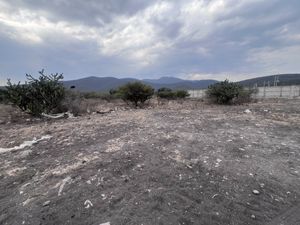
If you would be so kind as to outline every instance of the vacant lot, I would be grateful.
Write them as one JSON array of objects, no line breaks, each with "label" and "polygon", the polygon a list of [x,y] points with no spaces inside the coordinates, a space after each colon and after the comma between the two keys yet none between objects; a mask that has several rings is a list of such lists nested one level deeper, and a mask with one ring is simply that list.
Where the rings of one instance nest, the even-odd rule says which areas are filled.
[{"label": "vacant lot", "polygon": [[[168,105],[136,110],[116,110],[110,113],[89,115],[73,118],[50,121],[31,121],[27,120],[0,124],[0,224],[44,224],[97,225],[108,222],[112,225],[126,224],[130,225],[181,224],[225,225],[299,224],[300,170],[300,100],[256,103],[245,106],[213,106],[194,101],[190,101],[180,104],[172,102]],[[31,146],[34,137],[36,143]]]}]

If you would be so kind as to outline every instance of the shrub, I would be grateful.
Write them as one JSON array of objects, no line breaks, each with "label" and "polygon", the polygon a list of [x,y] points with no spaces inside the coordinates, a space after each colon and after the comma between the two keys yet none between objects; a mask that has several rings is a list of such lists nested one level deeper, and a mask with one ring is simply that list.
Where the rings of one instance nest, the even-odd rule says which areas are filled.
[{"label": "shrub", "polygon": [[185,90],[179,90],[175,91],[175,96],[178,98],[182,99],[190,96],[190,94]]},{"label": "shrub", "polygon": [[81,96],[86,99],[99,99],[108,101],[108,102],[116,98],[115,92],[114,94],[98,92],[81,92]]},{"label": "shrub", "polygon": [[140,82],[134,82],[132,83],[128,83],[118,88],[117,93],[115,94],[117,97],[121,97],[124,101],[128,101],[133,103],[136,108],[138,105],[142,105],[145,101],[151,98],[154,93],[154,89],[150,86],[142,83]]},{"label": "shrub", "polygon": [[1,89],[0,87],[0,103],[7,103],[7,90],[5,89]]},{"label": "shrub", "polygon": [[160,98],[169,99],[173,99],[175,98],[175,94],[172,90],[172,89],[164,87],[159,89],[158,88],[156,95]]},{"label": "shrub", "polygon": [[247,103],[252,101],[252,93],[253,95],[256,91],[256,89],[247,89],[243,88],[239,94],[234,100],[233,98],[233,103],[240,104]]},{"label": "shrub", "polygon": [[174,99],[178,98],[182,99],[188,97],[189,95],[189,93],[185,90],[179,90],[173,91],[173,90],[169,88],[164,87],[159,89],[158,89],[157,93],[156,93],[159,98],[170,99]]},{"label": "shrub", "polygon": [[112,88],[112,89],[109,90],[109,94],[111,95],[115,95],[117,92],[117,90]]},{"label": "shrub", "polygon": [[13,84],[8,80],[6,89],[7,91],[7,97],[8,101],[17,106],[23,111],[28,112],[33,115],[39,115],[44,112],[45,113],[49,113],[60,105],[65,95],[65,89],[60,81],[63,77],[63,75],[58,73],[54,74],[46,75],[44,74],[44,70],[39,72],[40,75],[38,79],[26,73],[27,82],[24,84]]},{"label": "shrub", "polygon": [[238,100],[241,104],[242,102],[243,101],[249,101],[252,93],[245,90],[241,84],[230,82],[227,80],[224,81],[220,82],[209,86],[206,92],[208,98],[215,102],[219,104],[223,104],[238,103]]}]

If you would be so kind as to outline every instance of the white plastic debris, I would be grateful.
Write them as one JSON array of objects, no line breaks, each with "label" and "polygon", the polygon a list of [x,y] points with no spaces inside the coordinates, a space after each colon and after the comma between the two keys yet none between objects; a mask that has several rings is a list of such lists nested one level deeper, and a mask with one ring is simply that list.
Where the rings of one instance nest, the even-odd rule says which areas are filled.
[{"label": "white plastic debris", "polygon": [[59,188],[58,195],[59,196],[60,196],[62,192],[64,187],[67,183],[71,181],[71,177],[69,176],[64,179],[62,181]]},{"label": "white plastic debris", "polygon": [[46,136],[43,136],[39,139],[34,138],[32,141],[24,141],[21,145],[10,148],[0,148],[0,154],[2,153],[9,152],[11,151],[24,149],[26,147],[30,147],[35,144],[43,140],[49,139],[53,137],[49,135],[44,135]]},{"label": "white plastic debris", "polygon": [[65,112],[65,113],[54,114],[50,114],[42,113],[41,115],[44,117],[51,119],[57,119],[66,117],[69,118],[74,118],[74,115],[73,114],[69,112]]},{"label": "white plastic debris", "polygon": [[49,205],[51,202],[52,201],[47,200],[49,201],[44,202],[43,205],[44,207]]},{"label": "white plastic debris", "polygon": [[251,113],[252,112],[248,109],[247,109],[243,112],[247,114]]},{"label": "white plastic debris", "polygon": [[84,203],[85,208],[87,208],[87,209],[91,207],[93,207],[93,205],[91,201],[90,200],[86,200]]}]

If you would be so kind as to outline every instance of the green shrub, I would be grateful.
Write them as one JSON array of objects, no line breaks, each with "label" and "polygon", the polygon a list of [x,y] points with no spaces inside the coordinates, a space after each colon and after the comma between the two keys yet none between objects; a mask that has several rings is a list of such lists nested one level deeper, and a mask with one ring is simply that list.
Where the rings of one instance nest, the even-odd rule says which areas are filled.
[{"label": "green shrub", "polygon": [[190,94],[185,90],[179,90],[175,91],[175,96],[178,98],[182,99],[190,96]]},{"label": "green shrub", "polygon": [[159,89],[158,89],[156,94],[159,98],[168,99],[173,99],[175,98],[175,94],[172,90],[172,89],[164,87]]},{"label": "green shrub", "polygon": [[112,88],[112,89],[109,90],[109,94],[111,95],[115,95],[117,92],[117,90]]},{"label": "green shrub", "polygon": [[188,97],[189,95],[189,93],[185,90],[177,90],[173,91],[173,90],[169,88],[164,87],[159,89],[158,89],[156,94],[159,98],[168,99],[174,99],[178,98],[182,99]]},{"label": "green shrub", "polygon": [[241,104],[250,102],[254,99],[252,99],[252,94],[253,94],[258,90],[254,89],[247,89],[243,88],[241,92],[239,94],[234,100],[233,98],[233,103],[237,104]]},{"label": "green shrub", "polygon": [[58,73],[49,75],[45,75],[43,70],[39,72],[40,75],[38,79],[26,73],[27,82],[24,84],[13,84],[8,80],[6,89],[7,91],[7,97],[8,101],[17,106],[22,110],[34,115],[39,115],[42,113],[49,113],[60,105],[65,95],[65,89],[60,81],[63,77],[63,75]]},{"label": "green shrub", "polygon": [[249,93],[245,90],[244,90],[243,86],[237,83],[230,82],[227,80],[220,82],[209,86],[206,92],[208,98],[212,100],[214,102],[220,104],[226,104],[237,103],[237,100],[241,101],[242,100],[247,100],[251,97],[251,93]]},{"label": "green shrub", "polygon": [[7,90],[5,89],[1,89],[0,87],[0,103],[7,103]]},{"label": "green shrub", "polygon": [[154,89],[150,86],[142,83],[140,82],[131,82],[133,83],[128,83],[118,88],[116,95],[115,93],[116,96],[121,98],[125,101],[128,101],[133,103],[136,108],[138,105],[142,105],[145,101],[151,98],[154,93]]}]

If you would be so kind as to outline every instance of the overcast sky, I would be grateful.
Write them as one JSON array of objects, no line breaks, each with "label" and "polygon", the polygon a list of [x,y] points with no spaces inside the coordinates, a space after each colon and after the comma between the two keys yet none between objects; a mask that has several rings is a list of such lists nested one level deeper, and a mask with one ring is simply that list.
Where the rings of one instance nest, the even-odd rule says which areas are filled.
[{"label": "overcast sky", "polygon": [[163,76],[174,76],[187,79],[216,79],[220,80],[227,78],[234,81],[252,77],[282,73],[291,73],[300,72],[300,0],[171,0],[167,1],[149,0],[0,0],[0,84],[6,83],[6,78],[11,77],[13,81],[24,80],[25,73],[37,74],[38,70],[45,68],[47,72],[60,72],[64,74],[66,80],[89,76],[105,76],[147,78],[157,78]]}]

